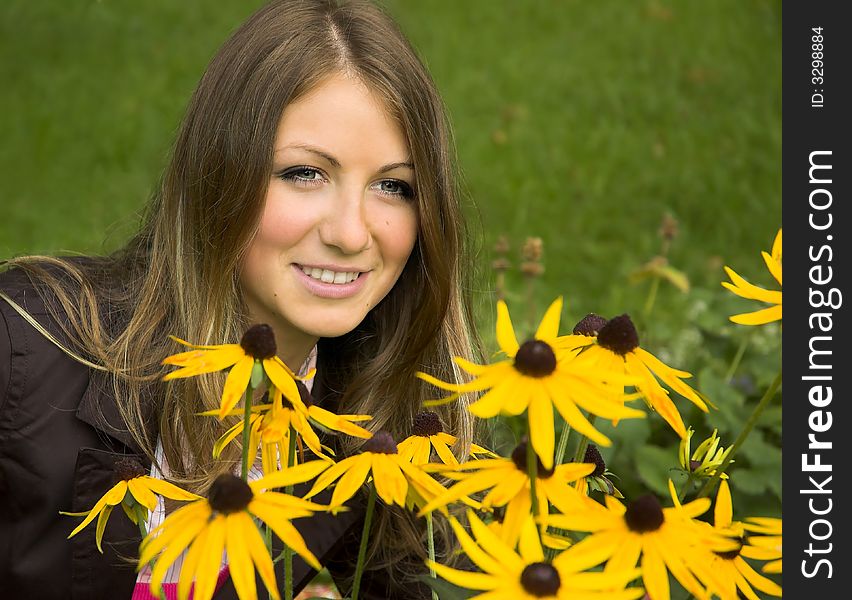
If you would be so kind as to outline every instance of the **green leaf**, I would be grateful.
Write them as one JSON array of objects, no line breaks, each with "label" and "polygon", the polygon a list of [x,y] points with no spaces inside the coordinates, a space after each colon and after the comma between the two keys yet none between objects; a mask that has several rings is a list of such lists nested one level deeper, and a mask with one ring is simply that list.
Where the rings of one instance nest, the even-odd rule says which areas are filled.
[{"label": "green leaf", "polygon": [[641,480],[655,492],[668,497],[668,482],[670,469],[676,464],[677,450],[664,449],[653,446],[642,446],[637,451],[637,469]]}]

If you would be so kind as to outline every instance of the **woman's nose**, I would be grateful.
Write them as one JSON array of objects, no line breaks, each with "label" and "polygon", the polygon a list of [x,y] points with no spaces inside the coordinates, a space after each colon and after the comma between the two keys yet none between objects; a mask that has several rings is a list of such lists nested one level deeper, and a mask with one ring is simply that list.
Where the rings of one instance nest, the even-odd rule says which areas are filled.
[{"label": "woman's nose", "polygon": [[340,190],[331,203],[319,230],[321,239],[324,244],[338,248],[343,254],[356,254],[370,248],[372,238],[367,219],[367,208],[363,190],[351,190]]}]

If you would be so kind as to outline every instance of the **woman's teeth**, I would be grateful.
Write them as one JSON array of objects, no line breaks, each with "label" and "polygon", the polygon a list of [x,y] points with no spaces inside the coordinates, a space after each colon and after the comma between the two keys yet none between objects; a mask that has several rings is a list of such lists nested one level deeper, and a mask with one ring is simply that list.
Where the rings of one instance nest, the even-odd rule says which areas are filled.
[{"label": "woman's teeth", "polygon": [[307,267],[302,266],[302,271],[307,275],[315,279],[320,280],[326,283],[345,284],[355,280],[360,274],[360,272],[335,272],[331,270]]}]

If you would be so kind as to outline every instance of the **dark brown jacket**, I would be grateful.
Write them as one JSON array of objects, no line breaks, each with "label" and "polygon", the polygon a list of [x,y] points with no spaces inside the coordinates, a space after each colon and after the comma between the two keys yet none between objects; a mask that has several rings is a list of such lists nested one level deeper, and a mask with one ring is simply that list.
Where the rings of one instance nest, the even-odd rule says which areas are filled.
[{"label": "dark brown jacket", "polygon": [[[107,391],[100,374],[69,358],[21,317],[8,303],[0,299],[0,598],[97,600],[130,598],[136,577],[135,567],[140,537],[138,529],[120,509],[112,512],[103,537],[103,555],[96,550],[94,522],[70,540],[65,539],[80,519],[59,515],[59,511],[79,512],[89,510],[112,485],[114,460],[131,454],[149,465],[121,420],[114,397]],[[341,585],[352,573],[363,522],[363,504],[334,517],[323,513],[293,521],[314,553]],[[60,330],[25,274],[15,269],[0,274],[0,288],[57,337]],[[402,589],[391,589],[385,574],[368,571],[362,581],[362,598],[429,598],[429,590],[415,583]],[[317,573],[296,555],[294,562],[295,591],[301,590]],[[220,600],[237,598],[230,579],[213,597]],[[284,582],[283,561],[276,564],[279,586]],[[148,421],[155,432],[157,419],[153,413]]]}]

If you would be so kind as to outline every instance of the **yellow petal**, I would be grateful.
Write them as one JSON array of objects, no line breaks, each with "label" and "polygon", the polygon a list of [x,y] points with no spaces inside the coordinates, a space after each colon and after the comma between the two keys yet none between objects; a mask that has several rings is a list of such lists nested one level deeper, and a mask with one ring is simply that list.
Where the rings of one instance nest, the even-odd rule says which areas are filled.
[{"label": "yellow petal", "polygon": [[257,598],[253,564],[248,551],[247,537],[253,533],[257,536],[257,528],[247,513],[239,512],[228,515],[226,519],[226,548],[229,566],[229,573],[232,579],[239,598]]},{"label": "yellow petal", "polygon": [[782,286],[782,268],[780,264],[775,260],[765,251],[761,253],[765,263],[768,269],[777,282]]},{"label": "yellow petal", "polygon": [[535,334],[535,338],[539,340],[556,340],[558,333],[561,312],[563,304],[563,298],[560,296],[549,306]]},{"label": "yellow petal", "polygon": [[730,319],[734,323],[746,325],[760,325],[776,321],[782,320],[782,306],[780,305],[748,313],[744,313],[731,316]]},{"label": "yellow petal", "polygon": [[503,565],[511,572],[515,571],[520,572],[524,567],[524,561],[490,529],[479,519],[473,511],[469,510],[467,512],[469,522],[473,533],[477,541],[482,548]]},{"label": "yellow petal", "polygon": [[155,509],[157,502],[156,496],[146,484],[146,479],[156,479],[145,476],[133,478],[127,481],[129,491],[136,500],[150,511]]},{"label": "yellow petal", "polygon": [[200,556],[196,570],[196,581],[192,600],[210,600],[215,590],[221,565],[226,536],[226,525],[225,518],[220,516],[211,521],[208,527],[209,533],[206,546]]},{"label": "yellow petal", "polygon": [[514,358],[519,348],[519,346],[512,324],[507,305],[503,300],[498,300],[497,307],[496,335],[499,347],[509,357]]},{"label": "yellow petal", "polygon": [[399,466],[394,460],[396,456],[378,453],[371,456],[372,464],[373,484],[379,497],[388,505],[394,504],[404,507],[408,487],[408,483]]},{"label": "yellow petal", "polygon": [[726,289],[743,298],[757,300],[769,303],[780,303],[782,295],[780,291],[767,290],[749,283],[730,268],[725,267],[725,271],[729,276],[733,284],[723,282],[722,284]]},{"label": "yellow petal", "polygon": [[[339,416],[316,405],[313,405],[306,410],[309,417],[329,429],[347,434],[364,439],[368,439],[373,436],[371,432]],[[371,419],[369,415],[356,415],[361,418]]]},{"label": "yellow petal", "polygon": [[298,389],[289,369],[283,361],[277,357],[263,360],[264,369],[275,387],[283,393],[283,394],[298,411],[306,412],[307,408],[302,400]]},{"label": "yellow petal", "polygon": [[69,534],[68,539],[74,536],[93,520],[108,505],[116,505],[122,501],[127,491],[127,481],[119,481],[99,499],[83,521]]},{"label": "yellow petal", "polygon": [[244,394],[249,383],[254,362],[253,358],[245,356],[236,363],[230,371],[226,379],[222,395],[219,413],[219,420],[224,419],[237,403]]},{"label": "yellow petal", "polygon": [[518,549],[521,556],[527,563],[540,562],[544,562],[544,552],[540,540],[539,533],[534,521],[529,512],[523,522],[520,533]]},{"label": "yellow petal", "polygon": [[[172,564],[181,554],[198,534],[207,524],[201,521],[195,521],[179,529],[163,551],[157,558],[151,573],[150,586],[152,590],[159,590],[163,580],[169,568]],[[144,565],[149,561],[142,562],[140,558],[140,563]]]},{"label": "yellow petal", "polygon": [[99,552],[103,554],[102,545],[102,538],[107,521],[114,507],[108,504],[99,514],[96,526],[96,532],[95,536],[96,540],[96,546]]},{"label": "yellow petal", "polygon": [[314,555],[308,548],[302,536],[289,520],[283,517],[273,508],[260,504],[250,503],[249,510],[265,522],[281,540],[281,541],[298,554],[310,565],[317,570],[321,570],[322,566]]},{"label": "yellow petal", "polygon": [[365,481],[371,467],[372,459],[369,453],[363,453],[356,456],[356,460],[351,463],[348,469],[340,478],[337,482],[332,496],[331,505],[334,506],[342,505],[356,493]]},{"label": "yellow petal", "polygon": [[714,509],[714,527],[719,528],[725,528],[730,527],[732,520],[732,503],[730,491],[727,481],[721,480],[716,499],[716,505]]},{"label": "yellow petal", "polygon": [[253,527],[253,532],[247,536],[246,546],[250,556],[268,592],[274,600],[280,600],[280,596],[277,586],[273,562],[270,555],[265,546],[265,542],[261,537],[256,527]]},{"label": "yellow petal", "polygon": [[[454,569],[433,561],[427,561],[427,565],[434,570],[436,574],[449,582],[467,589],[480,590],[485,590],[494,589],[500,584],[500,580],[490,575],[479,573]],[[475,597],[480,599],[481,595]]]},{"label": "yellow petal", "polygon": [[330,466],[327,461],[319,460],[314,460],[290,467],[272,474],[250,483],[250,487],[256,493],[263,489],[270,489],[283,487],[309,481],[316,477]]},{"label": "yellow petal", "polygon": [[205,528],[198,535],[187,551],[179,575],[177,590],[178,600],[187,600],[198,564],[202,554],[207,547],[209,534],[209,530]]},{"label": "yellow petal", "polygon": [[541,395],[532,400],[528,408],[529,434],[532,446],[541,461],[544,468],[549,469],[553,468],[554,440],[554,428],[553,407],[549,399]]}]

